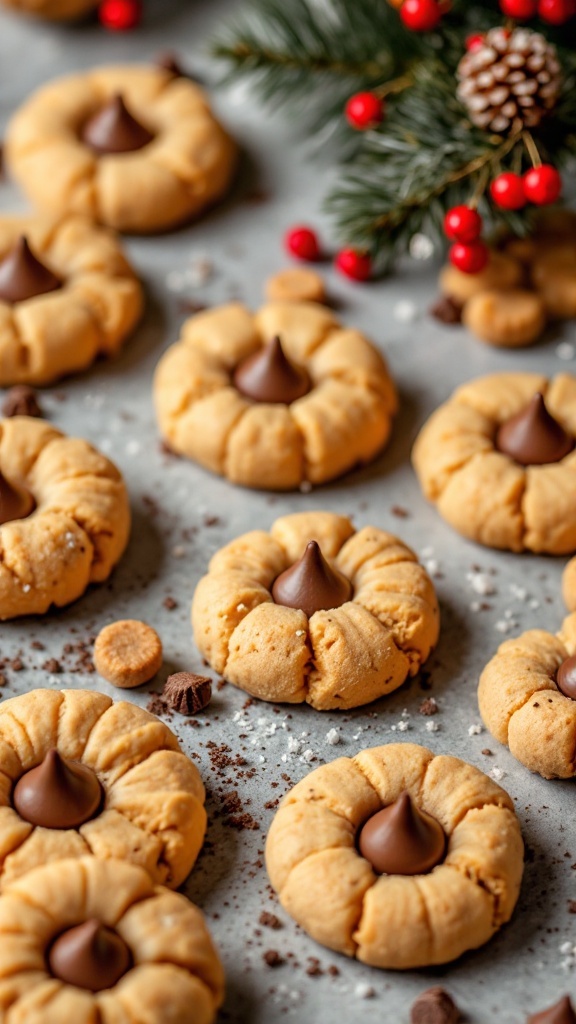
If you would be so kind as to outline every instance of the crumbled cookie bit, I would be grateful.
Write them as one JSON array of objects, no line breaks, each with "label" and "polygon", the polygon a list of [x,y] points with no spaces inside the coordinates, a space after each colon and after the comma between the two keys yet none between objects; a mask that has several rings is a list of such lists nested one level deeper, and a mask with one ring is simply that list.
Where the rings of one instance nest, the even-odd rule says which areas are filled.
[{"label": "crumbled cookie bit", "polygon": [[179,606],[178,603],[172,596],[169,595],[164,599],[163,604],[164,608],[169,611],[175,610]]},{"label": "crumbled cookie bit", "polygon": [[434,698],[425,698],[420,705],[418,710],[421,715],[428,717],[435,715],[439,712],[438,704]]},{"label": "crumbled cookie bit", "polygon": [[441,296],[438,300],[429,310],[431,316],[444,324],[451,325],[456,325],[462,323],[462,314],[463,308],[461,304],[454,299],[448,296]]},{"label": "crumbled cookie bit", "polygon": [[406,519],[410,517],[410,512],[406,509],[397,505],[393,505],[390,510],[391,514],[397,518]]},{"label": "crumbled cookie bit", "polygon": [[263,959],[267,966],[272,967],[277,967],[283,965],[285,961],[276,950],[267,950],[263,955]]},{"label": "crumbled cookie bit", "polygon": [[133,688],[150,680],[161,669],[163,653],[161,640],[155,630],[145,623],[135,620],[120,620],[112,623],[104,628],[97,637],[94,648],[94,663],[98,672],[104,679],[121,688]]},{"label": "crumbled cookie bit", "polygon": [[277,930],[281,929],[283,925],[280,919],[274,914],[264,910],[260,915],[259,922],[262,926]]},{"label": "crumbled cookie bit", "polygon": [[162,697],[168,706],[182,715],[194,715],[206,708],[211,700],[212,692],[212,682],[210,678],[187,672],[179,672],[169,676],[162,691]]},{"label": "crumbled cookie bit", "polygon": [[16,416],[27,416],[37,418],[42,418],[43,414],[42,410],[38,401],[37,394],[32,388],[27,385],[17,385],[9,389],[4,398],[2,406],[2,412],[3,416],[8,418]]},{"label": "crumbled cookie bit", "polygon": [[44,671],[48,673],[53,675],[62,673],[63,669],[61,663],[57,659],[53,658],[48,658],[44,663],[42,667]]}]

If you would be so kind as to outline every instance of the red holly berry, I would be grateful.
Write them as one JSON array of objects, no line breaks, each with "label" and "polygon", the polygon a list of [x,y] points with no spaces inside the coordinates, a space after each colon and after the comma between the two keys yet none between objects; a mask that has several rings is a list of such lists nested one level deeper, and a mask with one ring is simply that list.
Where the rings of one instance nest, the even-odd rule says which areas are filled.
[{"label": "red holly berry", "polygon": [[490,192],[493,200],[496,205],[503,209],[512,210],[518,210],[524,207],[527,202],[523,178],[519,175],[512,172],[506,172],[497,176],[492,182],[490,186]]},{"label": "red holly berry", "polygon": [[485,37],[481,34],[473,34],[466,37],[465,44],[466,50],[472,52],[477,49],[481,47],[484,43]]},{"label": "red holly berry", "polygon": [[373,92],[360,92],[350,97],[345,106],[345,116],[352,128],[362,131],[370,129],[380,124],[384,116],[384,101]]},{"label": "red holly berry", "polygon": [[469,244],[457,243],[451,247],[449,254],[450,261],[456,268],[465,273],[470,274],[475,274],[484,269],[488,262],[490,253],[486,244],[480,239]]},{"label": "red holly berry", "polygon": [[103,27],[110,31],[127,31],[133,29],[140,23],[142,16],[142,0],[102,0],[99,7],[98,16]]},{"label": "red holly berry", "polygon": [[550,24],[560,26],[564,24],[576,15],[576,4],[575,0],[539,0],[538,5],[538,13],[541,19]]},{"label": "red holly berry", "polygon": [[346,276],[358,281],[365,281],[370,278],[372,271],[372,262],[370,256],[353,249],[347,248],[340,251],[336,257],[335,264],[338,270]]},{"label": "red holly berry", "polygon": [[532,19],[537,15],[538,0],[500,0],[500,6],[502,11],[505,16],[523,21]]},{"label": "red holly berry", "polygon": [[400,16],[405,26],[411,31],[422,32],[430,31],[437,27],[443,14],[438,0],[404,0],[400,9]]},{"label": "red holly berry", "polygon": [[533,168],[524,175],[523,181],[525,194],[528,201],[537,205],[546,205],[556,202],[562,192],[562,179],[560,174],[552,165],[544,164],[539,167]]},{"label": "red holly berry", "polygon": [[285,246],[290,254],[304,261],[315,261],[319,259],[320,255],[320,247],[316,233],[310,228],[306,226],[297,226],[288,230],[285,235]]},{"label": "red holly berry", "polygon": [[481,217],[475,209],[465,205],[460,205],[449,210],[446,215],[444,221],[444,230],[447,237],[453,241],[468,243],[476,241],[479,237],[482,231],[483,222]]}]

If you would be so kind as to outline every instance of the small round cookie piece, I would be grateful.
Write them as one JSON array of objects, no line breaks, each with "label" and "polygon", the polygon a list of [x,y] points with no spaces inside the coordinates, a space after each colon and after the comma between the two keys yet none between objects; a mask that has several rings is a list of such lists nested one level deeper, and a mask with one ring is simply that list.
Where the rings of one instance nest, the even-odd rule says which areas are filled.
[{"label": "small round cookie piece", "polygon": [[542,630],[531,630],[516,638],[505,641],[483,671],[480,680],[478,694],[479,707],[484,723],[498,741],[509,746],[511,753],[528,768],[546,778],[576,778],[576,641],[576,614],[566,618],[558,636]]},{"label": "small round cookie piece", "polygon": [[146,623],[136,620],[118,620],[103,628],[97,636],[94,647],[94,663],[99,675],[119,688],[135,688],[152,679],[162,666],[163,652],[161,640],[155,630]]},{"label": "small round cookie piece", "polygon": [[88,14],[98,6],[98,0],[1,0],[4,6],[27,14],[54,21],[76,20]]},{"label": "small round cookie piece", "polygon": [[449,297],[462,305],[479,293],[496,289],[502,291],[516,289],[521,286],[524,274],[523,268],[520,262],[508,254],[495,250],[491,250],[489,262],[483,270],[476,274],[466,274],[450,264],[446,265],[441,272],[439,281],[442,294]]},{"label": "small round cookie piece", "polygon": [[443,518],[462,535],[487,546],[499,549],[561,555],[576,552],[576,375],[560,374],[551,380],[538,373],[501,373],[475,379],[457,388],[452,397],[433,414],[418,434],[411,457],[425,496],[436,505]]},{"label": "small round cookie piece", "polygon": [[[266,863],[270,880],[285,910],[319,943],[370,965],[386,969],[412,969],[447,963],[485,944],[512,915],[519,894],[523,868],[523,844],[514,806],[508,794],[479,770],[452,756],[436,756],[424,747],[403,743],[363,750],[355,758],[340,758],[311,772],[285,796],[272,823],[266,842]],[[368,829],[371,833],[371,845],[361,842]]]},{"label": "small round cookie piece", "polygon": [[326,302],[326,293],[324,279],[315,271],[306,267],[293,267],[277,273],[268,279],[266,283],[266,297],[268,301],[288,301],[303,302],[307,301],[322,303]]},{"label": "small round cookie piece", "polygon": [[123,66],[96,69],[62,78],[40,88],[13,116],[6,135],[5,156],[12,173],[31,201],[41,208],[60,215],[74,212],[124,232],[147,233],[166,231],[194,218],[226,193],[236,167],[236,147],[212,113],[205,94],[197,84],[162,67]]},{"label": "small round cookie piece", "polygon": [[223,968],[201,912],[183,896],[156,885],[141,868],[117,860],[101,861],[88,857],[77,860],[67,860],[41,867],[12,883],[0,897],[0,1012],[30,1024],[62,1024],[65,1020],[79,1024],[138,1022],[157,1024],[170,1020],[175,1024],[189,1020],[191,1006],[196,1024],[212,1024],[225,993]]},{"label": "small round cookie piece", "polygon": [[184,324],[181,339],[163,354],[154,377],[154,401],[161,434],[173,450],[241,486],[272,490],[292,490],[308,484],[322,484],[374,459],[388,442],[398,405],[396,391],[383,356],[359,331],[344,328],[329,309],[311,302],[272,302],[253,314],[237,302],[196,315]]},{"label": "small round cookie piece", "polygon": [[106,581],[124,551],[130,534],[130,507],[126,487],[118,468],[84,440],[67,437],[47,423],[33,418],[17,416],[0,421],[0,621],[31,614],[44,614],[51,606],[62,607],[79,598],[91,583]]},{"label": "small round cookie piece", "polygon": [[103,694],[86,690],[38,690],[0,703],[0,889],[39,865],[62,859],[92,855],[99,859],[117,858],[144,867],[154,882],[178,888],[192,869],[202,845],[206,828],[205,792],[198,770],[181,750],[174,734],[159,719],[131,703],[115,702]]},{"label": "small round cookie piece", "polygon": [[140,319],[144,303],[142,289],[113,232],[97,227],[85,217],[72,215],[63,217],[0,216],[0,387],[14,384],[49,384],[69,374],[84,370],[100,356],[112,357],[118,353]]},{"label": "small round cookie piece", "polygon": [[538,293],[517,289],[503,291],[493,290],[480,292],[470,298],[464,307],[462,319],[464,324],[480,339],[496,347],[509,348],[525,347],[534,344],[541,336],[546,326],[547,318],[544,302]]},{"label": "small round cookie piece", "polygon": [[208,573],[197,586],[192,605],[192,621],[196,645],[212,667],[227,680],[262,700],[297,703],[306,701],[317,710],[346,709],[366,704],[394,691],[418,672],[437,642],[439,633],[439,610],[433,584],[414,553],[398,537],[371,526],[355,531],[349,519],[325,511],[288,515],[275,521],[269,533],[258,530],[241,536],[216,553],[211,560]]}]

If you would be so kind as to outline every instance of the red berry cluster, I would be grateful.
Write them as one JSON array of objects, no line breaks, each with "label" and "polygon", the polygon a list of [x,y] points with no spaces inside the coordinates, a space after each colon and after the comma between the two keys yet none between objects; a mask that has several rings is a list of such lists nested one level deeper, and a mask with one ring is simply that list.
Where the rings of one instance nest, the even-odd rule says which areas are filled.
[{"label": "red berry cluster", "polygon": [[489,259],[489,250],[486,244],[480,238],[483,226],[482,218],[474,208],[466,205],[460,205],[453,208],[447,212],[444,221],[444,230],[447,237],[454,243],[450,249],[449,256],[451,263],[464,273],[474,274],[480,272],[486,265]]},{"label": "red berry cluster", "polygon": [[400,16],[404,24],[409,30],[417,32],[424,32],[431,31],[437,27],[441,19],[443,11],[441,2],[438,0],[404,0],[400,9]]},{"label": "red berry cluster", "polygon": [[546,22],[552,25],[560,26],[564,24],[576,15],[576,0],[500,0],[500,7],[505,16],[521,21],[529,20],[538,16]]},{"label": "red berry cluster", "polygon": [[512,172],[506,172],[499,175],[491,182],[490,193],[494,203],[502,209],[511,210],[519,210],[529,203],[537,205],[548,205],[557,201],[562,191],[562,182],[561,175],[552,165],[544,164],[531,169],[522,176]]},{"label": "red berry cluster", "polygon": [[[287,251],[298,259],[309,262],[314,262],[322,258],[322,253],[316,232],[308,226],[295,226],[287,231],[284,240]],[[367,281],[372,275],[372,262],[369,255],[351,248],[344,248],[335,256],[335,267],[346,276],[356,281]]]},{"label": "red berry cluster", "polygon": [[135,28],[140,23],[142,16],[142,0],[101,0],[98,10],[98,17],[103,27],[110,31],[122,32]]},{"label": "red berry cluster", "polygon": [[347,102],[345,108],[345,116],[350,126],[356,130],[363,131],[376,127],[383,121],[385,109],[384,100],[373,92],[366,91],[352,95]]}]

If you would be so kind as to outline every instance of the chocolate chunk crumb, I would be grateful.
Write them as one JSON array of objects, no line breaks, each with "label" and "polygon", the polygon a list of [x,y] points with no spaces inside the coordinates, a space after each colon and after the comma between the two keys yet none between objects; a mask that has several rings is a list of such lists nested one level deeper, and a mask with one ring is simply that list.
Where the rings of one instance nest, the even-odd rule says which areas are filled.
[{"label": "chocolate chunk crumb", "polygon": [[403,519],[409,518],[410,514],[408,510],[400,506],[396,505],[390,508],[391,514],[398,518]]},{"label": "chocolate chunk crumb", "polygon": [[152,694],[146,705],[146,710],[152,714],[159,716],[167,713],[168,709],[166,702],[157,694]]},{"label": "chocolate chunk crumb", "polygon": [[163,604],[164,608],[170,611],[174,610],[178,607],[178,603],[172,596],[167,596],[164,600]]},{"label": "chocolate chunk crumb", "polygon": [[281,921],[275,914],[265,911],[260,914],[259,921],[260,925],[276,930],[281,929],[283,926]]},{"label": "chocolate chunk crumb", "polygon": [[576,900],[569,900],[568,903],[568,912],[571,914],[576,914]]},{"label": "chocolate chunk crumb", "polygon": [[421,715],[428,717],[432,716],[438,713],[439,709],[436,700],[433,698],[428,698],[423,700],[418,710]]},{"label": "chocolate chunk crumb", "polygon": [[162,692],[162,697],[169,707],[184,715],[194,715],[206,708],[212,697],[212,683],[210,678],[186,672],[179,672],[168,677]]},{"label": "chocolate chunk crumb", "polygon": [[266,964],[270,967],[276,967],[280,966],[286,962],[284,960],[276,950],[268,950],[263,954],[263,958]]},{"label": "chocolate chunk crumb", "polygon": [[44,651],[45,650],[45,646],[41,642],[37,640],[33,640],[30,644],[30,648],[34,650],[40,651]]},{"label": "chocolate chunk crumb", "polygon": [[205,515],[203,522],[205,527],[210,528],[221,524],[221,520],[219,516],[213,515]]},{"label": "chocolate chunk crumb", "polygon": [[461,1019],[460,1011],[449,994],[440,987],[433,987],[420,995],[413,1005],[411,1011],[411,1024],[457,1024]]},{"label": "chocolate chunk crumb", "polygon": [[19,672],[23,670],[25,666],[21,658],[17,655],[10,663],[10,668],[15,672]]},{"label": "chocolate chunk crumb", "polygon": [[0,673],[0,688],[2,688],[7,685],[7,681],[6,676],[2,673]]},{"label": "chocolate chunk crumb", "polygon": [[307,975],[311,977],[316,977],[320,976],[324,974],[318,958],[313,957],[309,957],[307,966],[305,970]]},{"label": "chocolate chunk crumb", "polygon": [[2,407],[2,414],[6,417],[25,416],[41,418],[43,414],[37,398],[36,393],[32,388],[27,385],[16,385],[9,390],[5,396]]},{"label": "chocolate chunk crumb", "polygon": [[63,671],[62,666],[58,660],[54,658],[49,658],[42,666],[43,670],[50,674],[59,674]]},{"label": "chocolate chunk crumb", "polygon": [[483,748],[481,752],[484,756],[492,756],[492,752],[491,749],[487,748]]},{"label": "chocolate chunk crumb", "polygon": [[447,296],[442,296],[430,310],[430,315],[441,322],[448,325],[455,325],[462,323],[462,313],[463,309],[462,305],[452,298]]}]

